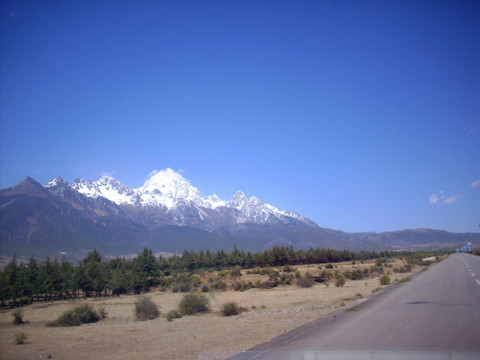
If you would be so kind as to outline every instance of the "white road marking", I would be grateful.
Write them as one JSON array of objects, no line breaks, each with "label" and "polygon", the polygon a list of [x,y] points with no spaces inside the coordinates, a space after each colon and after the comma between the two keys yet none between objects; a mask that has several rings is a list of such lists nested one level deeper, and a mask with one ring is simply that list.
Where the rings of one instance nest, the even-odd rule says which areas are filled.
[{"label": "white road marking", "polygon": [[478,279],[476,279],[477,286],[478,284],[480,287],[480,280]]},{"label": "white road marking", "polygon": [[476,275],[473,273],[470,274],[475,277]]}]

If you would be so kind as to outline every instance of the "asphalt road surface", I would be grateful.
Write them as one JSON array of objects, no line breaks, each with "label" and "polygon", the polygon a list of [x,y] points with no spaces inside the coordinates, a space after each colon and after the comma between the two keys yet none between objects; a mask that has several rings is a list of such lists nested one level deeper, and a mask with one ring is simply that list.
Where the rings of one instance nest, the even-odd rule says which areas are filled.
[{"label": "asphalt road surface", "polygon": [[342,359],[356,360],[371,359],[480,359],[480,257],[467,254],[454,254],[438,264],[432,265],[428,270],[417,275],[411,281],[393,286],[385,292],[374,295],[359,304],[359,310],[332,314],[305,325],[231,358],[229,360],[258,360],[289,359],[293,360]]}]

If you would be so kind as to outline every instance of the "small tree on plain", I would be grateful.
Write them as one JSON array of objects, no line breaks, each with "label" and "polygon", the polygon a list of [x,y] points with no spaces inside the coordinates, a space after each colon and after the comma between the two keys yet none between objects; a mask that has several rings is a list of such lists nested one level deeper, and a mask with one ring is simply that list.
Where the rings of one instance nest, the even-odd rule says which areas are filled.
[{"label": "small tree on plain", "polygon": [[142,321],[151,320],[157,318],[160,314],[158,307],[151,299],[144,297],[137,299],[135,306],[135,313],[137,320]]},{"label": "small tree on plain", "polygon": [[345,278],[340,274],[341,275],[337,276],[335,284],[336,287],[343,287],[345,284]]}]

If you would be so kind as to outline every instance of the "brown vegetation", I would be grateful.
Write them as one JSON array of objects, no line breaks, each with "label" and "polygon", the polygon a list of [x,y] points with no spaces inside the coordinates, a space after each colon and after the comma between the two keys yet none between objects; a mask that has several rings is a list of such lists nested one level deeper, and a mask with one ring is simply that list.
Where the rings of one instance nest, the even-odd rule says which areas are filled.
[{"label": "brown vegetation", "polygon": [[[214,290],[212,284],[219,279],[217,272],[207,272],[198,275],[202,285],[208,285],[208,292],[201,292],[202,287],[197,287],[194,294],[203,295],[208,299],[209,312],[191,316],[179,317],[179,304],[186,294],[152,288],[148,298],[168,315],[144,322],[136,321],[134,310],[136,301],[142,297],[132,295],[116,297],[68,300],[42,304],[36,303],[23,308],[23,316],[31,322],[22,325],[22,330],[28,331],[29,337],[24,346],[16,346],[12,338],[19,327],[12,324],[12,310],[0,310],[0,347],[4,359],[30,359],[50,356],[54,358],[72,360],[88,358],[115,359],[197,359],[226,358],[318,318],[339,308],[342,301],[346,305],[357,299],[368,296],[378,287],[381,271],[392,271],[405,265],[402,261],[396,259],[395,263],[382,264],[381,270],[370,272],[371,268],[376,266],[374,261],[366,261],[362,264],[340,263],[331,268],[319,269],[317,265],[301,265],[284,272],[282,268],[272,269],[260,275],[249,270],[233,271],[220,278],[226,290]],[[62,328],[45,326],[77,304],[88,304],[98,312],[108,312],[108,316],[98,322],[74,327]],[[298,272],[297,280],[307,276],[324,282],[315,282],[311,288],[302,288],[295,285],[296,279],[286,286],[280,282],[282,274],[292,274]],[[256,284],[256,281],[278,283],[275,287],[268,289],[250,288],[243,291],[234,291],[235,284]],[[222,305],[233,302],[240,305],[238,316],[222,316]],[[327,286],[334,284],[339,273],[346,279],[343,287]],[[351,280],[347,272],[356,274],[360,270],[363,275],[363,280]],[[407,277],[412,273],[403,273]]]}]

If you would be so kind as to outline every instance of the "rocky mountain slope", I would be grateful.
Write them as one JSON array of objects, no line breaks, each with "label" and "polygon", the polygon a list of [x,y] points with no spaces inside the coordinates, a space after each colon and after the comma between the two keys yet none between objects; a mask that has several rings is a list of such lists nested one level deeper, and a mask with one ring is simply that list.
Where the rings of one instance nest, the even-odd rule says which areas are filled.
[{"label": "rocky mountain slope", "polygon": [[385,233],[350,233],[322,228],[309,219],[290,211],[281,210],[254,197],[248,197],[241,191],[236,192],[229,201],[221,200],[215,195],[205,196],[179,174],[170,169],[153,173],[143,186],[133,189],[108,176],[95,181],[76,180],[70,184],[58,176],[43,186],[29,176],[10,188],[0,190],[0,254],[8,257],[15,253],[19,256],[64,256],[75,261],[94,247],[109,256],[136,254],[146,245],[155,251],[180,252],[186,249],[231,249],[234,245],[247,250],[258,251],[275,245],[292,246],[296,248],[323,247],[354,250],[421,249],[436,247],[458,247],[467,241],[480,241],[480,233],[456,234],[431,229],[409,230]]}]

